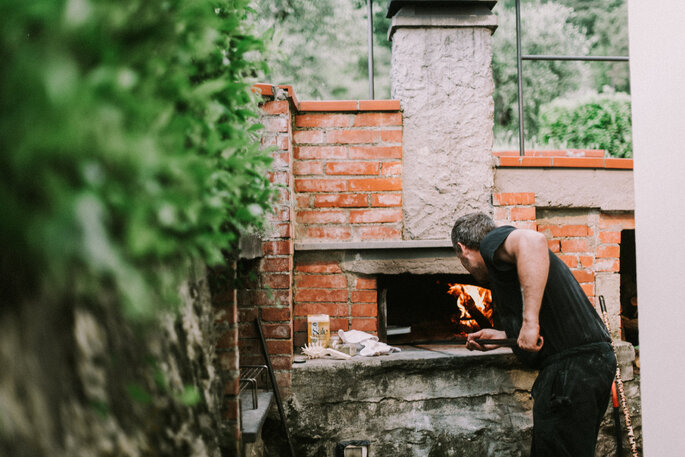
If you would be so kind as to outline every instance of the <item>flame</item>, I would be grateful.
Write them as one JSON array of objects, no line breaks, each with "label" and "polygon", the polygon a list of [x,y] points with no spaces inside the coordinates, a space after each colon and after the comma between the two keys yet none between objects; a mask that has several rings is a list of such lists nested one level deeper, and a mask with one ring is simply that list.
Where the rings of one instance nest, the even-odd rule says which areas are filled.
[{"label": "flame", "polygon": [[449,288],[448,293],[456,297],[457,301],[457,306],[459,313],[453,315],[451,321],[459,326],[462,332],[470,333],[480,328],[476,320],[472,318],[466,306],[469,301],[474,303],[468,307],[475,306],[481,313],[486,318],[492,323],[492,295],[490,290],[471,285],[463,284],[448,284]]}]

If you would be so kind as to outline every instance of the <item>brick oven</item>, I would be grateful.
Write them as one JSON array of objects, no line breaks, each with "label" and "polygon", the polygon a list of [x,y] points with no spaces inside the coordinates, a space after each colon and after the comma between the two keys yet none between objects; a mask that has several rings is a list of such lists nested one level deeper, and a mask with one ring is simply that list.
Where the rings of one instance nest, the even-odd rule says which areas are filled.
[{"label": "brick oven", "polygon": [[[478,210],[492,214],[497,222],[544,232],[551,248],[571,269],[593,304],[600,294],[606,298],[615,340],[629,327],[633,339],[635,310],[625,311],[636,302],[635,282],[632,160],[605,158],[603,151],[583,150],[518,152],[492,152],[493,109],[490,38],[496,27],[491,1],[394,2],[390,36],[393,42],[392,100],[299,101],[291,86],[254,85],[262,100],[263,145],[274,147],[272,181],[281,187],[269,232],[263,236],[256,254],[237,262],[237,286],[217,298],[218,351],[226,377],[226,421],[240,438],[238,365],[263,364],[253,320],[261,318],[269,354],[286,404],[293,439],[300,455],[333,455],[337,442],[359,439],[370,441],[370,455],[526,455],[531,423],[528,393],[534,374],[519,367],[508,349],[478,355],[443,343],[468,330],[464,319],[458,318],[457,298],[446,292],[453,284],[474,284],[454,254],[449,239],[451,226],[458,215]],[[392,344],[414,343],[392,357],[347,361],[313,361],[293,366],[293,357],[306,342],[307,315],[329,314],[331,331],[356,329],[375,334]],[[270,418],[262,436],[268,447],[283,446],[276,415]],[[639,409],[638,384],[628,384],[629,393]],[[605,450],[611,447],[610,430],[603,432]],[[425,340],[441,341],[442,345],[424,346]],[[486,311],[472,321],[488,319]]]}]

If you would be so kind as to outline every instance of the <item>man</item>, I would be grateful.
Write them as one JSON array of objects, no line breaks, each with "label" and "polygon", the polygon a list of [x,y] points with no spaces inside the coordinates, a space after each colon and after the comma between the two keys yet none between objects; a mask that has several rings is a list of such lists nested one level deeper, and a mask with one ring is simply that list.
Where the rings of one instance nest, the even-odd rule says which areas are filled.
[{"label": "man", "polygon": [[462,264],[476,280],[489,285],[493,295],[495,326],[499,329],[485,329],[468,335],[467,349],[486,351],[499,346],[477,343],[474,339],[518,338],[514,353],[524,364],[541,370],[532,389],[534,401],[533,415],[534,423],[531,457],[593,457],[600,423],[607,407],[616,364],[608,332],[580,286],[566,265],[548,249],[546,236],[531,230],[517,229],[511,226],[496,227],[492,219],[484,213],[472,213],[459,218],[452,229],[452,243]]}]

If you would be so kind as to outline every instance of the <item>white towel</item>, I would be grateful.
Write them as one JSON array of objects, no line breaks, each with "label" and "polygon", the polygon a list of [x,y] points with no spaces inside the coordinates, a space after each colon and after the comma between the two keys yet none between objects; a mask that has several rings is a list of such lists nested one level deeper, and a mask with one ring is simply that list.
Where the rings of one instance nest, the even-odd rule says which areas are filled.
[{"label": "white towel", "polygon": [[337,332],[342,342],[345,344],[351,344],[355,345],[359,348],[364,347],[359,351],[359,355],[364,356],[371,356],[384,355],[396,352],[401,352],[400,348],[390,346],[382,342],[378,341],[378,337],[358,330],[352,330],[345,332],[341,329]]},{"label": "white towel", "polygon": [[357,344],[369,339],[374,341],[378,341],[378,337],[374,335],[357,330],[350,330],[346,332],[339,328],[338,334],[344,344]]}]

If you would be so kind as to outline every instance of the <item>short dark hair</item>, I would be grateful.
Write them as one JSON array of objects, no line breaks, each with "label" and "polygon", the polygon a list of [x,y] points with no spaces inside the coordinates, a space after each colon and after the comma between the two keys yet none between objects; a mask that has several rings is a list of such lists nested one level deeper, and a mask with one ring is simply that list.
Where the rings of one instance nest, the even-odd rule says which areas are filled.
[{"label": "short dark hair", "polygon": [[481,240],[491,231],[496,228],[494,221],[489,215],[481,212],[475,212],[459,217],[456,221],[452,229],[451,238],[454,249],[461,254],[461,250],[457,243],[461,243],[471,249],[479,249]]}]

